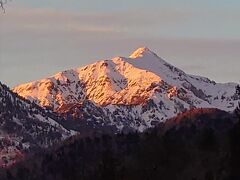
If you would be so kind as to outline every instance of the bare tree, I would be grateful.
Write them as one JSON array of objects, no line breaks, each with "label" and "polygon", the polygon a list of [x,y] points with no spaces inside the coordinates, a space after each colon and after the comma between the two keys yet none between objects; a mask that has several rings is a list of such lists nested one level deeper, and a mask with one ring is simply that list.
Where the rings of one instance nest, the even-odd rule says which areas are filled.
[{"label": "bare tree", "polygon": [[0,9],[3,10],[4,14],[5,12],[5,10],[4,5],[9,1],[7,0],[0,0]]},{"label": "bare tree", "polygon": [[3,7],[3,3],[2,0],[0,0],[0,6],[3,10],[4,9]]}]

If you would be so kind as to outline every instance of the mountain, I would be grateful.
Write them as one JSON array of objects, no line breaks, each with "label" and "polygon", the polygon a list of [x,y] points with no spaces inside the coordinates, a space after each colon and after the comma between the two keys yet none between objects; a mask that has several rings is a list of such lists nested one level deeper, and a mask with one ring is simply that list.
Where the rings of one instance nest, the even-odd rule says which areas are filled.
[{"label": "mountain", "polygon": [[[51,148],[47,151],[39,153],[20,163],[7,171],[0,172],[0,176],[2,180],[43,180],[41,179],[50,180],[90,180],[94,179],[103,180],[144,180],[148,179],[159,180],[157,179],[168,180],[176,179],[183,180],[191,180],[196,179],[200,180],[213,179],[223,180],[240,178],[239,163],[240,158],[239,153],[240,123],[233,123],[238,120],[234,115],[217,109],[195,109],[182,114],[176,119],[171,120],[147,131],[142,133],[137,132],[128,134],[106,135],[96,136],[84,138],[80,136],[71,137],[59,145]],[[171,127],[167,123],[171,121]]]},{"label": "mountain", "polygon": [[3,167],[10,166],[20,159],[23,159],[26,154],[37,151],[40,149],[45,148],[74,134],[74,132],[70,131],[63,127],[60,123],[63,120],[49,110],[40,107],[34,103],[32,103],[28,100],[24,99],[11,91],[8,87],[0,83],[0,166]]},{"label": "mountain", "polygon": [[118,130],[125,131],[137,130],[142,131],[178,114],[187,110],[194,108],[217,108],[226,111],[233,111],[237,105],[238,97],[235,92],[236,83],[217,83],[207,78],[188,74],[168,63],[146,47],[138,49],[127,58],[123,57],[116,57],[110,60],[102,60],[86,66],[61,72],[51,77],[17,86],[12,90],[21,96],[44,107],[48,107],[60,114],[75,120],[79,123],[83,121],[87,124],[91,124],[95,127],[104,126],[109,126],[114,127]]},{"label": "mountain", "polygon": [[164,123],[158,124],[160,130],[161,128],[161,133],[163,134],[169,130],[170,129],[180,129],[191,128],[197,131],[201,130],[205,128],[212,129],[219,133],[225,132],[233,127],[233,125],[237,123],[238,121],[237,117],[236,117],[235,113],[228,113],[228,112],[217,109],[207,108],[205,109],[201,108],[199,109],[193,109],[180,114],[177,116],[169,119]]}]

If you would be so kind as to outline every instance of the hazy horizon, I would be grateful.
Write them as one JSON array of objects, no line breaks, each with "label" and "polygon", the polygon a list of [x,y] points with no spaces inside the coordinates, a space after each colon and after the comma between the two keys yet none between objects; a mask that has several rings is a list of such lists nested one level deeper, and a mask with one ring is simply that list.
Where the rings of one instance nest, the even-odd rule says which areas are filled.
[{"label": "hazy horizon", "polygon": [[240,55],[240,25],[239,23],[240,11],[239,12],[240,2],[236,0],[224,1],[220,1],[214,0],[210,2],[206,0],[200,1],[202,2],[185,0],[180,2],[176,0],[166,1],[168,2],[152,0],[147,1],[139,0],[134,0],[130,2],[124,0],[120,2],[107,0],[101,2],[76,0],[71,0],[67,2],[63,0],[53,0],[50,2],[46,0],[38,1],[23,0],[21,1],[15,0],[10,2],[5,6],[6,10],[5,14],[1,12],[0,17],[0,81],[11,87],[23,83],[39,79],[53,75],[57,72],[86,65],[102,59],[110,59],[116,56],[123,56],[127,57],[138,47],[146,46],[168,62],[188,73],[207,77],[218,82],[234,82],[239,83],[240,72],[239,71],[240,63],[239,59]]}]

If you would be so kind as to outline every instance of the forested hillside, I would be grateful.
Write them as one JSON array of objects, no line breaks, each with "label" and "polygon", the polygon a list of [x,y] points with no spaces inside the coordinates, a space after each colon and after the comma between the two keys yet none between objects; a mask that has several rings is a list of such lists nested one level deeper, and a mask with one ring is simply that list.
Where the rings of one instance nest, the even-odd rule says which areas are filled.
[{"label": "forested hillside", "polygon": [[2,179],[23,180],[74,180],[107,179],[111,180],[116,179],[122,180],[129,179],[133,180],[146,179],[152,179],[207,180],[240,179],[239,163],[240,141],[240,124],[235,116],[226,112],[214,109],[201,109],[199,110],[192,110],[180,115],[176,118],[169,120],[169,123],[161,124],[157,127],[149,130],[144,133],[137,133],[110,135],[105,135],[82,138],[77,136],[72,137],[61,144],[51,148],[46,152],[42,152],[31,157],[17,165],[15,168],[1,171]]}]

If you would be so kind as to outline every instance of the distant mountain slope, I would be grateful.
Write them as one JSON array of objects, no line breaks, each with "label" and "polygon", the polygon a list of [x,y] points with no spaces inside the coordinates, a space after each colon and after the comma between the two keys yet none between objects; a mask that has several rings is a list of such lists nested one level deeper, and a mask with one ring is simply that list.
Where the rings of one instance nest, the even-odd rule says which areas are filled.
[{"label": "distant mountain slope", "polygon": [[240,175],[239,166],[239,151],[235,151],[239,148],[240,127],[235,116],[229,113],[215,109],[200,109],[187,112],[178,117],[177,121],[173,120],[170,128],[168,122],[142,133],[135,133],[125,134],[96,136],[84,138],[80,137],[73,137],[67,140],[60,145],[54,147],[43,153],[37,154],[26,161],[21,163],[7,172],[0,173],[2,180],[32,179],[39,180],[65,180],[69,179],[74,180],[89,180],[96,179],[100,180],[113,179],[118,180],[122,179],[141,180],[151,179],[156,180],[160,179],[165,180],[173,179],[186,180],[191,180],[196,179],[200,180],[213,179],[223,180],[228,179],[239,179]]},{"label": "distant mountain slope", "polygon": [[8,166],[15,162],[19,158],[23,158],[25,153],[30,152],[34,152],[40,148],[44,148],[68,137],[74,133],[66,129],[61,125],[57,121],[59,120],[57,116],[51,113],[51,111],[46,110],[31,102],[22,98],[16,94],[10,91],[8,87],[0,83],[0,166]]},{"label": "distant mountain slope", "polygon": [[233,124],[237,122],[237,119],[235,114],[234,113],[230,113],[217,109],[204,109],[202,108],[198,109],[192,109],[192,110],[181,113],[175,117],[169,119],[163,124],[160,125],[164,127],[162,134],[173,127],[179,129],[183,127],[191,127],[191,126],[197,129],[210,128],[216,129],[220,131],[225,131],[231,128]]},{"label": "distant mountain slope", "polygon": [[[120,130],[125,128],[143,131],[143,130],[176,115],[192,108],[217,108],[226,111],[231,111],[235,109],[238,99],[235,92],[236,83],[227,83],[223,84],[214,82],[204,77],[189,75],[168,63],[147,48],[138,48],[129,58],[117,57],[110,60],[104,60],[79,68],[61,72],[51,77],[25,84],[20,85],[14,88],[13,91],[26,98],[42,106],[51,107],[54,111],[67,114],[67,109],[63,109],[68,106],[83,104],[81,110],[90,110],[85,105],[89,104],[84,102],[88,101],[97,109],[101,108],[102,112],[101,116],[97,115],[92,112],[94,119],[97,119],[108,125],[114,126]],[[75,113],[74,117],[77,119],[83,119]]]}]

